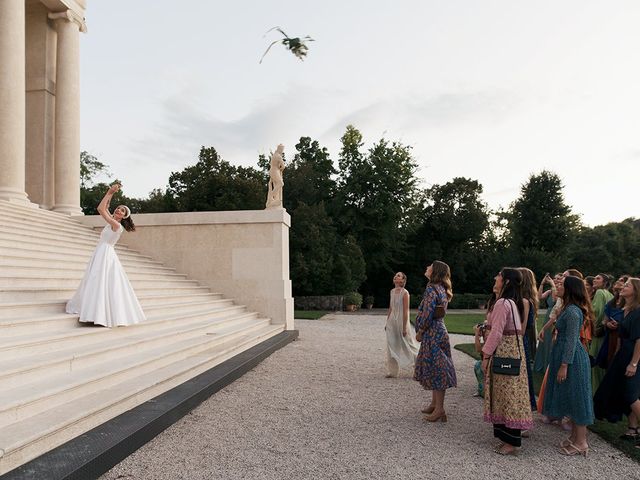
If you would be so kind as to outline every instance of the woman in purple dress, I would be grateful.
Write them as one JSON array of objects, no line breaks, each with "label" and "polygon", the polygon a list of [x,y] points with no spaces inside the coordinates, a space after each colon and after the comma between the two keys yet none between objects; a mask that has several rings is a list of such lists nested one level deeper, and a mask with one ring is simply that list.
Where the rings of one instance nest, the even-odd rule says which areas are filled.
[{"label": "woman in purple dress", "polygon": [[418,310],[416,321],[416,339],[421,343],[415,366],[414,379],[420,383],[426,390],[432,390],[431,404],[421,411],[426,414],[425,420],[431,422],[439,421],[446,422],[447,418],[444,408],[444,401],[446,389],[457,386],[456,375],[451,355],[451,350],[448,333],[443,321],[448,303],[453,298],[450,269],[446,263],[439,261],[435,261],[426,268],[425,275],[429,281]]}]

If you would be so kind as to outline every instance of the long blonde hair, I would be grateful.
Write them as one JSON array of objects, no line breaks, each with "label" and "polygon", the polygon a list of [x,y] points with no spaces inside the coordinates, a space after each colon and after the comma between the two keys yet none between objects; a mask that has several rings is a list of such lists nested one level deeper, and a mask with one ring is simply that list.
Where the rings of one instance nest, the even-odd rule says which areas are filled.
[{"label": "long blonde hair", "polygon": [[451,278],[450,267],[445,263],[438,260],[434,260],[431,265],[432,269],[431,276],[429,279],[429,284],[438,284],[442,285],[445,289],[448,301],[452,301],[453,295]]}]

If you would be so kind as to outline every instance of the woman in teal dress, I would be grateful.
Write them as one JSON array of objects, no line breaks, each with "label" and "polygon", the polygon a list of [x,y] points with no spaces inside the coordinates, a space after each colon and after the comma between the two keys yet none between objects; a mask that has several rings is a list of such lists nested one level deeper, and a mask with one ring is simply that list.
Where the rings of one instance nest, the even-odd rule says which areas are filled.
[{"label": "woman in teal dress", "polygon": [[587,426],[593,423],[594,417],[591,382],[591,368],[588,354],[580,341],[580,332],[583,322],[591,323],[593,318],[591,306],[584,283],[580,278],[569,276],[564,279],[563,310],[556,321],[557,337],[551,356],[548,380],[545,393],[543,412],[546,416],[557,418],[569,417],[572,421],[572,429],[570,437],[561,443],[561,452],[566,455],[587,454],[589,448],[587,441]]},{"label": "woman in teal dress", "polygon": [[[540,341],[537,347],[533,369],[536,372],[544,374],[548,366],[553,345],[553,328],[546,328]],[[544,321],[545,326],[550,318],[551,311],[556,302],[555,292],[555,286],[548,273],[541,282],[539,290],[539,299],[544,301],[547,306]],[[551,288],[543,293],[542,290],[545,283],[551,284]]]}]

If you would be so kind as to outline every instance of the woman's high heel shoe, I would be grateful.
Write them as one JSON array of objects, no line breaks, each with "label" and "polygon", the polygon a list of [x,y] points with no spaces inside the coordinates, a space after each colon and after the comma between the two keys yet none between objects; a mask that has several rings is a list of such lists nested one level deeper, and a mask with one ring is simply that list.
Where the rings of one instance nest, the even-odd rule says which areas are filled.
[{"label": "woman's high heel shoe", "polygon": [[425,421],[430,422],[439,422],[437,421],[444,422],[442,423],[447,422],[447,417],[446,412],[442,412],[438,414],[425,415],[424,419]]},{"label": "woman's high heel shoe", "polygon": [[432,414],[435,409],[435,406],[431,405],[428,405],[430,406],[424,407],[421,411],[422,413],[427,414]]},{"label": "woman's high heel shoe", "polygon": [[588,446],[583,449],[578,448],[576,445],[570,442],[567,446],[561,448],[561,453],[568,456],[582,455],[586,458],[589,450]]}]

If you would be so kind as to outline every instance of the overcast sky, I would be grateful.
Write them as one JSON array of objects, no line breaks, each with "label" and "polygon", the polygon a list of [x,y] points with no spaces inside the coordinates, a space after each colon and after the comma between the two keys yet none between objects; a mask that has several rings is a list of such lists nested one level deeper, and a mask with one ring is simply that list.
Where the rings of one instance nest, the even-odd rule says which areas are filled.
[{"label": "overcast sky", "polygon": [[[162,0],[88,0],[87,18],[88,32],[81,37],[82,147],[110,166],[112,173],[123,181],[126,195],[145,197],[154,188],[165,188],[170,173],[195,163],[201,146],[213,146],[230,163],[255,166],[258,154],[267,153],[283,142],[290,156],[300,136],[309,136],[328,147],[336,163],[340,137],[349,123],[361,130],[368,147],[382,137],[411,145],[425,186],[444,183],[459,175],[479,180],[485,188],[484,198],[491,207],[509,206],[530,174],[549,168],[563,178],[565,198],[587,225],[595,225],[639,215],[636,198],[640,181],[640,5],[637,0],[598,1],[586,0],[499,0],[396,1],[380,0],[266,1]],[[261,55],[278,32],[264,33],[277,24],[291,37],[311,35],[309,56],[303,63],[277,44],[259,65]]]}]

